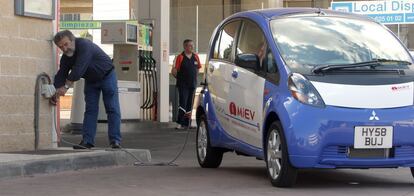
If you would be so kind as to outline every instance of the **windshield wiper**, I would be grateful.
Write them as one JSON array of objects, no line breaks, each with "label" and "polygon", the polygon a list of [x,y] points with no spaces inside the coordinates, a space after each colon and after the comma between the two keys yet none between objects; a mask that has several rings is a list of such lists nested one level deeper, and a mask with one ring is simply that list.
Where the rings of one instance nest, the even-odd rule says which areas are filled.
[{"label": "windshield wiper", "polygon": [[408,61],[401,60],[389,59],[381,58],[377,58],[379,59],[372,59],[375,60],[381,63],[397,63],[405,65],[411,65],[412,63]]},{"label": "windshield wiper", "polygon": [[316,73],[320,73],[333,70],[345,69],[349,68],[366,67],[370,67],[371,69],[375,69],[375,67],[383,65],[381,64],[384,63],[399,63],[405,65],[410,65],[413,63],[406,61],[401,60],[385,59],[380,58],[378,59],[374,59],[370,61],[356,63],[348,64],[342,64],[324,65],[318,66],[313,69],[312,72],[318,74]]}]

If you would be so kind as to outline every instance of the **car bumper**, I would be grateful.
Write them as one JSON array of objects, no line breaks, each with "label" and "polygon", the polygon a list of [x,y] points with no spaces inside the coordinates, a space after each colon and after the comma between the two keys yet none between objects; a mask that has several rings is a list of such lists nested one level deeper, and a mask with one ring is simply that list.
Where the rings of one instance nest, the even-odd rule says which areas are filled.
[{"label": "car bumper", "polygon": [[[290,161],[293,166],[300,168],[377,168],[400,167],[414,167],[414,107],[409,107],[390,109],[356,109],[327,106],[324,108],[318,108],[301,104],[294,101],[286,106],[288,119],[282,119],[282,123],[285,131],[285,135],[288,147]],[[385,157],[360,157],[356,158],[351,156],[350,150],[354,148],[354,130],[355,126],[393,126],[393,146]],[[377,114],[378,120],[370,118],[373,110]]]}]

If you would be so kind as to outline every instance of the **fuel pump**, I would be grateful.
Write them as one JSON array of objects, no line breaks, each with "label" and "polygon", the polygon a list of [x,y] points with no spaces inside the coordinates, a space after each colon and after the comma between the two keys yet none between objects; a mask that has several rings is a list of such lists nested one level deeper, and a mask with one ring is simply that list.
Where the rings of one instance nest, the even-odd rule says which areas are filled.
[{"label": "fuel pump", "polygon": [[[142,95],[142,104],[139,108],[144,109],[148,101],[147,94],[148,96],[148,80],[147,67],[148,61],[145,55],[145,51],[144,50],[140,50],[139,53],[140,69],[140,81],[142,85],[143,89],[142,90],[143,94]],[[143,110],[142,116],[143,114],[143,119],[145,119],[145,113]]]},{"label": "fuel pump", "polygon": [[145,59],[147,63],[145,68],[146,74],[147,76],[146,81],[148,85],[148,92],[151,92],[147,94],[146,99],[142,107],[142,108],[147,109],[153,108],[156,101],[155,98],[156,97],[155,94],[157,91],[157,86],[156,67],[156,62],[154,58],[152,56],[152,52],[148,51],[145,51]]},{"label": "fuel pump", "polygon": [[[153,77],[152,66],[152,62],[151,58],[149,54],[149,51],[146,51],[146,57],[148,61],[147,71],[149,78],[148,76],[149,90],[148,97],[148,101],[145,107],[145,109],[149,110],[150,112],[151,105],[153,101],[153,92],[152,94],[154,87]],[[150,118],[151,119],[152,119],[151,116],[152,116],[152,112]]]},{"label": "fuel pump", "polygon": [[157,118],[157,108],[158,102],[157,104],[158,96],[158,86],[157,69],[156,62],[152,55],[152,51],[151,50],[150,55],[152,68],[153,84],[153,101],[150,107],[151,108],[153,109],[154,117],[153,119],[156,120]]},{"label": "fuel pump", "polygon": [[157,81],[156,61],[152,56],[152,24],[140,24],[139,34],[141,37],[139,44],[140,74],[139,73],[141,84],[142,82],[143,90],[142,103],[141,107],[143,119],[148,120],[156,120],[157,118],[156,109],[158,92]]},{"label": "fuel pump", "polygon": [[[139,59],[137,58],[139,53],[138,48],[138,30],[139,26],[137,21],[109,21],[107,22],[103,22],[101,26],[101,42],[104,44],[113,44],[113,62],[117,76],[118,82],[118,91],[122,120],[135,120],[142,119],[140,111],[142,93],[141,90],[141,83],[139,80]],[[101,109],[98,115],[98,120],[106,120],[106,115],[105,110]],[[104,108],[102,98],[100,104],[100,108]]]},{"label": "fuel pump", "polygon": [[145,88],[144,93],[145,91],[144,100],[145,100],[142,106],[140,107],[143,109],[147,109],[148,105],[150,102],[151,81],[150,68],[150,59],[148,58],[147,51],[143,51],[144,67],[144,80]]}]

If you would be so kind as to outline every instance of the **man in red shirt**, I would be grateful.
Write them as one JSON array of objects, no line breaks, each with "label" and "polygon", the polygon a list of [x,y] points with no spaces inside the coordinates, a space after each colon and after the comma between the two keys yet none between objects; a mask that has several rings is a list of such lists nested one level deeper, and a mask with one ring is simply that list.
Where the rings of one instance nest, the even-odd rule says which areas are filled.
[{"label": "man in red shirt", "polygon": [[184,51],[176,57],[174,63],[172,71],[173,76],[177,79],[176,87],[178,88],[179,96],[179,103],[177,123],[179,124],[178,129],[188,128],[190,124],[194,93],[197,86],[197,77],[201,64],[199,58],[197,54],[193,53],[193,49],[194,45],[192,40],[186,39],[183,43]]}]

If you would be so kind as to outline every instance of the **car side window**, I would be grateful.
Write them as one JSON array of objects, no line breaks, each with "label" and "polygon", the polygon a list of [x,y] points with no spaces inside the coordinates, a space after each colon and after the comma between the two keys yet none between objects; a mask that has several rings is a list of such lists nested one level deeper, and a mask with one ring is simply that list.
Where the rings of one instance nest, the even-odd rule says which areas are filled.
[{"label": "car side window", "polygon": [[266,55],[266,51],[268,47],[267,44],[266,40],[262,32],[258,26],[253,22],[248,20],[244,20],[243,23],[242,27],[238,41],[236,52],[236,55],[248,54],[252,54],[256,55],[259,59],[260,65],[263,69],[263,60],[265,59]]},{"label": "car side window", "polygon": [[235,21],[229,23],[225,25],[221,32],[220,41],[215,44],[219,43],[218,48],[218,59],[222,59],[225,60],[233,62],[232,61],[233,55],[232,55],[234,40],[237,33],[240,25],[240,21]]},{"label": "car side window", "polygon": [[219,50],[221,35],[222,31],[219,31],[218,34],[219,34],[216,39],[214,45],[214,50],[212,55],[213,59],[218,59],[219,57]]}]

